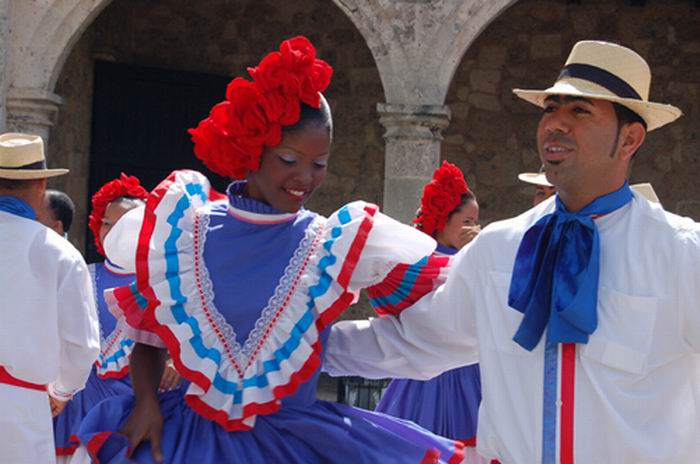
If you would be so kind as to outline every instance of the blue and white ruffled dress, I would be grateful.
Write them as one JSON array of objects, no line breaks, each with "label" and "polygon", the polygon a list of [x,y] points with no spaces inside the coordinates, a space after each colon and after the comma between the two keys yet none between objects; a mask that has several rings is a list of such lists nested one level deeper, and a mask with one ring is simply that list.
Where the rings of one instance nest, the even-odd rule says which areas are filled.
[{"label": "blue and white ruffled dress", "polygon": [[106,260],[104,263],[95,263],[88,266],[92,279],[100,327],[101,343],[101,351],[84,389],[77,393],[66,406],[62,413],[54,419],[54,439],[57,456],[71,456],[78,445],[76,435],[81,422],[87,413],[98,403],[106,398],[119,395],[130,394],[132,389],[128,373],[128,360],[134,342],[123,335],[123,330],[117,326],[117,320],[109,311],[103,296],[105,290],[130,284],[134,279],[134,274],[127,272]]},{"label": "blue and white ruffled dress", "polygon": [[[289,215],[240,195],[242,186],[234,183],[224,199],[212,192],[205,177],[193,171],[176,171],[150,194],[140,225],[135,264],[137,279],[133,285],[108,292],[108,302],[121,309],[136,341],[167,348],[180,375],[190,383],[184,388],[160,394],[164,424],[161,442],[167,463],[330,463],[449,463],[462,461],[461,444],[435,435],[409,422],[386,415],[316,399],[316,387],[329,325],[355,300],[360,289],[378,285],[400,263],[416,263],[435,249],[433,240],[378,213],[376,206],[360,202],[347,205],[327,219],[305,210]],[[78,437],[100,463],[123,462],[129,445],[116,433],[128,418],[133,406],[133,396],[122,396],[102,402],[84,420]],[[131,456],[137,462],[151,462],[150,445],[142,443]]]}]

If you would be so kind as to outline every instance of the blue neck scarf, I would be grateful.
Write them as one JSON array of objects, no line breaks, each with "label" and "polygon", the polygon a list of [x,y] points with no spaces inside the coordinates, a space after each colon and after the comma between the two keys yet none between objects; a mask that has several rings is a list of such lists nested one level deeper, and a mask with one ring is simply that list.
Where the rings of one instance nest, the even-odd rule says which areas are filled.
[{"label": "blue neck scarf", "polygon": [[536,347],[546,329],[548,342],[561,343],[587,343],[589,335],[597,328],[597,303],[600,257],[598,229],[592,217],[608,214],[629,203],[633,197],[629,186],[626,182],[621,189],[596,199],[577,213],[569,213],[557,195],[555,213],[544,216],[526,232],[519,246],[509,290],[509,305],[525,315],[513,339],[524,348],[530,351]]},{"label": "blue neck scarf", "polygon": [[0,211],[2,211],[32,220],[36,220],[36,213],[30,205],[21,199],[11,196],[0,195]]}]

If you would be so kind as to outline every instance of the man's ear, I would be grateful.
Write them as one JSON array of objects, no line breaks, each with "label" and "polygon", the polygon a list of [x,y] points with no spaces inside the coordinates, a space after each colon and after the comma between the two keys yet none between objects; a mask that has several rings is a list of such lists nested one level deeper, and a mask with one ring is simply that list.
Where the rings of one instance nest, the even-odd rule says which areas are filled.
[{"label": "man's ear", "polygon": [[646,131],[641,123],[637,122],[631,122],[621,128],[620,139],[620,148],[619,152],[621,160],[630,160],[644,142],[646,135]]}]

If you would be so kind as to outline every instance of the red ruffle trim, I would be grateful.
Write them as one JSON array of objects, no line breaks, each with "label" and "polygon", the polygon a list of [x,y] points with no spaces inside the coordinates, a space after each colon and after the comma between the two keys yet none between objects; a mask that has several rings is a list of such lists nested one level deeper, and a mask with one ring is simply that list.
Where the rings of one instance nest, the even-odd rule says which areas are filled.
[{"label": "red ruffle trim", "polygon": [[[457,464],[461,463],[464,459],[464,445],[459,441],[455,441],[455,448],[454,452],[450,458],[447,462],[449,464]],[[438,464],[440,461],[440,452],[434,448],[430,448],[425,454],[420,464]]]},{"label": "red ruffle trim", "polygon": [[[97,377],[104,380],[111,379],[119,379],[123,378],[128,375],[129,371],[129,366],[128,364],[118,371],[110,371],[104,374],[100,374],[96,369]],[[99,367],[100,363],[98,361],[96,361],[94,366]]]},{"label": "red ruffle trim", "polygon": [[368,287],[366,291],[375,310],[380,315],[396,315],[417,302],[422,297],[433,290],[441,282],[440,278],[445,267],[449,265],[450,257],[433,255],[428,258],[428,262],[420,268],[420,272],[411,285],[410,292],[406,295],[399,295],[402,299],[397,303],[392,303],[376,306],[376,299],[388,297],[396,292],[402,292],[401,287],[412,266],[405,264],[398,264],[381,283]]}]

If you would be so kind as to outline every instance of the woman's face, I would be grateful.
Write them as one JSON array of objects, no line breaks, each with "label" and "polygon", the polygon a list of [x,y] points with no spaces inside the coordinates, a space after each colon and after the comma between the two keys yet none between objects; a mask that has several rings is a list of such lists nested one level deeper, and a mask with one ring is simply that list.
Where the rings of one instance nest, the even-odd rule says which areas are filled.
[{"label": "woman's face", "polygon": [[321,184],[326,175],[328,162],[330,154],[331,136],[328,128],[313,125],[294,132],[284,133],[280,144],[274,147],[265,149],[262,155],[259,171],[248,173],[248,195],[252,198],[263,201],[281,211],[292,213],[297,212]]},{"label": "woman's face", "polygon": [[114,225],[125,213],[141,204],[139,201],[123,201],[117,200],[110,203],[106,208],[99,231],[100,242],[103,243],[106,236]]},{"label": "woman's face", "polygon": [[461,249],[463,246],[474,238],[480,229],[478,225],[479,213],[479,207],[476,199],[470,199],[455,212],[451,216],[448,220],[443,230],[438,232],[435,237],[439,244],[456,249]]}]

